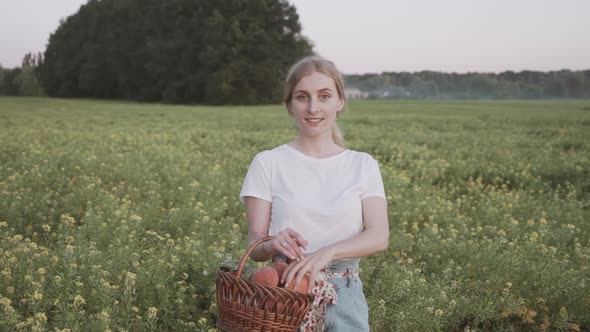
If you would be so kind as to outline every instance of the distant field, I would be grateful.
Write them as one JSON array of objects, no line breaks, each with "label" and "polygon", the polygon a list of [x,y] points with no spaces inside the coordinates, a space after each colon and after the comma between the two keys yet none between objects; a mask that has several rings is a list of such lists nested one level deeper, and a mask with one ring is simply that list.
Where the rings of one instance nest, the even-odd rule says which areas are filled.
[{"label": "distant field", "polygon": [[[24,330],[51,331],[215,331],[215,270],[221,263],[238,259],[246,248],[246,223],[244,209],[238,199],[242,181],[253,155],[291,140],[296,132],[282,106],[238,107],[175,106],[118,102],[45,99],[0,98],[0,331]],[[512,101],[401,101],[352,101],[340,121],[349,148],[369,152],[379,161],[389,202],[391,237],[389,251],[363,260],[361,273],[370,309],[372,330],[376,331],[590,331],[590,100]]]}]

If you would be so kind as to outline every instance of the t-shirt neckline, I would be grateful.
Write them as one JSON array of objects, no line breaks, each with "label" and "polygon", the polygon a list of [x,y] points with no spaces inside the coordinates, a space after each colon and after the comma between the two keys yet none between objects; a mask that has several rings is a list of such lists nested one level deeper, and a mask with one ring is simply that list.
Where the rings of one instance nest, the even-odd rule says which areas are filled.
[{"label": "t-shirt neckline", "polygon": [[293,152],[297,155],[305,159],[314,161],[319,162],[321,162],[335,159],[340,157],[341,156],[346,154],[349,150],[350,149],[345,149],[342,151],[334,155],[328,157],[322,158],[318,158],[312,157],[294,148],[287,144],[283,145],[289,150]]}]

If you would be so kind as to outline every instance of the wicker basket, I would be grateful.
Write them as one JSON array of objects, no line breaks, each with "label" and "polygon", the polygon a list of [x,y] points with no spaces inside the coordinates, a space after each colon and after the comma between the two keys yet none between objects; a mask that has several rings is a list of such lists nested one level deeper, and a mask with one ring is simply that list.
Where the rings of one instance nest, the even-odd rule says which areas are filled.
[{"label": "wicker basket", "polygon": [[242,279],[244,266],[252,251],[260,244],[274,237],[269,236],[260,239],[251,245],[241,259],[236,273],[222,267],[217,272],[216,281],[218,316],[217,327],[227,332],[262,331],[284,332],[297,330],[313,301],[313,295],[305,294],[284,288],[267,286]]}]

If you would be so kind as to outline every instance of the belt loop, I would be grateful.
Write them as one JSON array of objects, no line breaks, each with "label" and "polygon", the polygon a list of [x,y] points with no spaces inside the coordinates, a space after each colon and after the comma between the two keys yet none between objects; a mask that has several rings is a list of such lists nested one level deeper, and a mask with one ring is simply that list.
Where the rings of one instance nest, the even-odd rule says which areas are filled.
[{"label": "belt loop", "polygon": [[347,274],[347,288],[350,288],[351,286],[352,276],[348,267],[346,268]]}]

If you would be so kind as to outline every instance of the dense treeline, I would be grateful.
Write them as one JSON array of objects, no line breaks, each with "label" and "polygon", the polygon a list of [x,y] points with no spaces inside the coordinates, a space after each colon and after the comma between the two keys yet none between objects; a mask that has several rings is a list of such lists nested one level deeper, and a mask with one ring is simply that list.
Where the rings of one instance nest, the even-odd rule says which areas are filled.
[{"label": "dense treeline", "polygon": [[281,81],[290,65],[297,59],[312,52],[310,42],[302,36],[297,10],[285,0],[231,0],[209,1],[179,0],[164,1],[154,0],[90,0],[74,15],[67,18],[51,36],[40,69],[40,78],[47,94],[51,96],[125,99],[179,103],[238,104],[274,103],[281,100]]},{"label": "dense treeline", "polygon": [[[394,73],[351,75],[345,75],[348,88],[358,88],[361,92],[353,96],[368,98],[404,98],[479,99],[483,98],[502,99],[574,98],[590,98],[590,70],[582,71],[561,70],[552,72],[540,72],[532,71],[512,72],[508,71],[498,74],[470,73],[466,74],[446,73],[426,71],[415,73]],[[42,61],[41,54],[34,55],[29,53],[24,57],[22,66],[12,69],[0,68],[0,95],[40,96],[45,94],[39,80],[39,65]],[[211,103],[231,103],[235,98],[230,95],[226,95],[226,100],[218,100]],[[101,98],[126,98],[119,96],[94,96]],[[168,98],[160,101],[175,102],[188,102],[181,100],[172,100]],[[279,98],[280,91],[274,97]],[[66,95],[73,98],[77,95]]]},{"label": "dense treeline", "polygon": [[516,72],[506,71],[498,74],[490,73],[469,73],[465,74],[424,71],[414,73],[404,72],[387,72],[380,74],[347,75],[346,80],[349,88],[356,88],[365,93],[360,96],[371,98],[490,98],[498,99],[531,98],[590,98],[590,70],[580,71],[561,70],[549,72],[527,71]]}]

